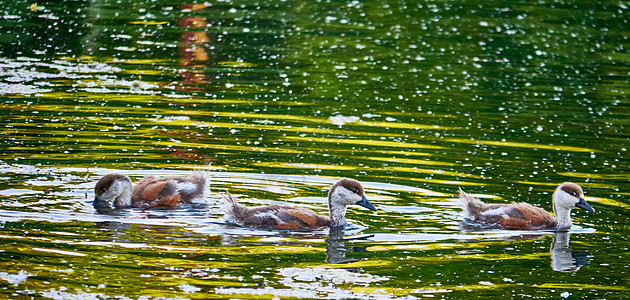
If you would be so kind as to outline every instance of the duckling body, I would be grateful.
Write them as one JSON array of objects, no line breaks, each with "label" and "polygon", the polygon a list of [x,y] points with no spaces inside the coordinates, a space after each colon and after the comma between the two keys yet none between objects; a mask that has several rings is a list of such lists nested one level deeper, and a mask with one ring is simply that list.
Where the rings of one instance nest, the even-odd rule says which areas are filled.
[{"label": "duckling body", "polygon": [[486,226],[498,225],[504,229],[537,230],[564,230],[569,229],[572,225],[570,214],[571,209],[575,207],[579,207],[591,212],[595,210],[584,200],[584,194],[580,186],[576,184],[567,182],[562,184],[557,187],[552,197],[555,216],[541,208],[525,203],[495,204],[487,204],[476,198],[466,193],[460,189],[460,205],[464,212],[464,217],[476,223]]},{"label": "duckling body", "polygon": [[140,208],[169,207],[173,207],[183,203],[193,203],[197,200],[202,200],[206,198],[209,191],[208,180],[208,175],[204,172],[197,171],[188,176],[171,176],[158,178],[151,176],[143,178],[139,183],[133,187],[130,178],[124,175],[115,173],[106,175],[98,181],[95,187],[95,197],[94,206],[113,203],[116,208],[125,208],[129,207]]},{"label": "duckling body", "polygon": [[286,206],[275,205],[255,207],[249,208],[239,203],[229,195],[228,196],[233,206],[227,221],[244,227],[263,228],[285,230],[292,230],[310,228],[318,228],[332,225],[329,217],[320,215],[309,209]]},{"label": "duckling body", "polygon": [[320,215],[309,209],[296,207],[278,205],[274,205],[254,207],[248,207],[240,203],[228,194],[223,207],[225,213],[226,221],[232,223],[245,227],[274,229],[285,230],[309,230],[324,227],[332,227],[343,226],[347,224],[345,217],[346,209],[347,205],[357,204],[367,208],[376,212],[376,209],[365,197],[363,188],[359,182],[355,180],[344,178],[332,186],[328,194],[329,206],[331,217]]}]

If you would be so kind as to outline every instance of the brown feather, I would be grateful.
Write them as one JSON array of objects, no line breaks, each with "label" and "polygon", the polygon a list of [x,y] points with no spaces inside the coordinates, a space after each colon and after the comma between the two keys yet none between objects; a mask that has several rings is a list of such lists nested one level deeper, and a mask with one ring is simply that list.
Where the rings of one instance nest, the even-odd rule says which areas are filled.
[{"label": "brown feather", "polygon": [[287,223],[279,224],[276,225],[276,229],[283,230],[292,230],[301,229],[303,228],[302,224],[298,221],[295,221]]},{"label": "brown feather", "polygon": [[292,209],[287,209],[286,212],[292,215],[300,220],[309,226],[313,226],[317,225],[318,221],[318,216],[312,211],[303,209],[299,209],[291,208]]},{"label": "brown feather", "polygon": [[142,186],[140,185],[146,180],[144,180],[140,183],[139,183],[136,189],[139,196],[136,200],[143,201],[153,201],[157,199],[159,194],[163,190],[167,183],[166,181],[159,181],[147,182],[147,184]]},{"label": "brown feather", "polygon": [[543,209],[524,203],[517,204],[509,204],[506,208],[509,218],[499,218],[497,223],[506,229],[538,230],[553,229],[556,225],[556,221],[553,216]]},{"label": "brown feather", "polygon": [[498,221],[498,224],[502,226],[505,229],[517,229],[528,230],[533,229],[532,226],[532,222],[528,221],[528,220],[520,218],[515,218],[509,217],[511,218],[503,218]]},{"label": "brown feather", "polygon": [[523,218],[530,221],[532,225],[533,229],[551,229],[555,227],[557,223],[554,217],[549,213],[543,209],[538,207],[535,207],[528,204],[522,203],[516,205],[516,209],[518,209],[523,216]]},{"label": "brown feather", "polygon": [[158,179],[154,177],[146,177],[134,187],[132,195],[132,207],[140,207],[144,208],[155,207],[171,207],[176,206],[182,203],[182,198],[180,193],[176,192],[175,188],[172,183],[168,179],[170,178],[162,178]]},{"label": "brown feather", "polygon": [[308,229],[316,228],[330,225],[330,218],[328,217],[319,215],[311,210],[303,208],[297,208],[288,206],[274,205],[250,208],[242,205],[230,196],[226,199],[231,203],[227,207],[229,214],[236,218],[231,222],[236,222],[243,226],[258,228],[278,229],[285,230]]},{"label": "brown feather", "polygon": [[173,207],[178,205],[182,203],[182,199],[180,194],[172,194],[167,196],[161,197],[157,199],[149,204],[149,207]]}]

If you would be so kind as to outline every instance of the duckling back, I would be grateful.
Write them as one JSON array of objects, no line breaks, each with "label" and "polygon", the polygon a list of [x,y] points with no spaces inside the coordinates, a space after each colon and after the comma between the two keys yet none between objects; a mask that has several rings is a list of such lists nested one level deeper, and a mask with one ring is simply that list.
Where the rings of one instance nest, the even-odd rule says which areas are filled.
[{"label": "duckling back", "polygon": [[241,204],[228,193],[224,199],[223,210],[225,214],[225,221],[234,224],[246,227],[287,230],[303,230],[317,228],[331,225],[331,221],[329,217],[319,215],[311,210],[303,208],[277,205],[273,205],[254,207],[250,208]]},{"label": "duckling back", "polygon": [[133,187],[132,200],[132,207],[173,207],[183,203],[191,204],[198,200],[205,200],[209,191],[208,176],[206,172],[197,171],[188,176],[171,176],[158,178],[151,176],[146,177]]},{"label": "duckling back", "polygon": [[462,208],[463,212],[465,218],[474,221],[480,221],[483,212],[490,209],[489,205],[474,197],[466,193],[460,188],[459,193],[460,207]]},{"label": "duckling back", "polygon": [[504,229],[539,230],[554,229],[557,224],[556,219],[550,214],[543,209],[524,203],[494,204],[487,204],[476,198],[467,194],[460,188],[460,205],[464,213],[464,217],[476,223],[486,226],[490,226],[497,225]]},{"label": "duckling back", "polygon": [[488,204],[466,193],[460,188],[459,190],[460,194],[459,198],[460,202],[460,207],[462,208],[465,218],[475,222],[487,225],[497,224],[501,220],[510,218],[514,216],[522,216],[515,205],[517,204]]}]

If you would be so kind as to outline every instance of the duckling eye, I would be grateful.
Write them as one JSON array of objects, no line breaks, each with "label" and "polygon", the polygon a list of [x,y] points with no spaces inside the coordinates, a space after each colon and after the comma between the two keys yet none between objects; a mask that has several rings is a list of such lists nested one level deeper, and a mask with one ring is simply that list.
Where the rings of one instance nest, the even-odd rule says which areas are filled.
[{"label": "duckling eye", "polygon": [[353,189],[353,191],[352,192],[356,194],[360,194],[359,193],[358,189]]}]

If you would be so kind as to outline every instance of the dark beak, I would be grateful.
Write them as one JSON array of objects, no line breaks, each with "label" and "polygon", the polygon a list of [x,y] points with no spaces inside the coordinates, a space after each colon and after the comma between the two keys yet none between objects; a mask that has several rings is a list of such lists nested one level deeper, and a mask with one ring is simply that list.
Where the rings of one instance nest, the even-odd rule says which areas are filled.
[{"label": "dark beak", "polygon": [[99,199],[95,197],[93,202],[93,206],[96,208],[106,207],[110,207],[109,203],[105,201]]},{"label": "dark beak", "polygon": [[584,198],[580,198],[578,203],[575,205],[576,207],[584,209],[590,212],[594,212],[595,210],[586,202]]},{"label": "dark beak", "polygon": [[375,211],[377,210],[364,195],[362,199],[363,200],[361,200],[355,204],[357,204],[373,211]]}]

